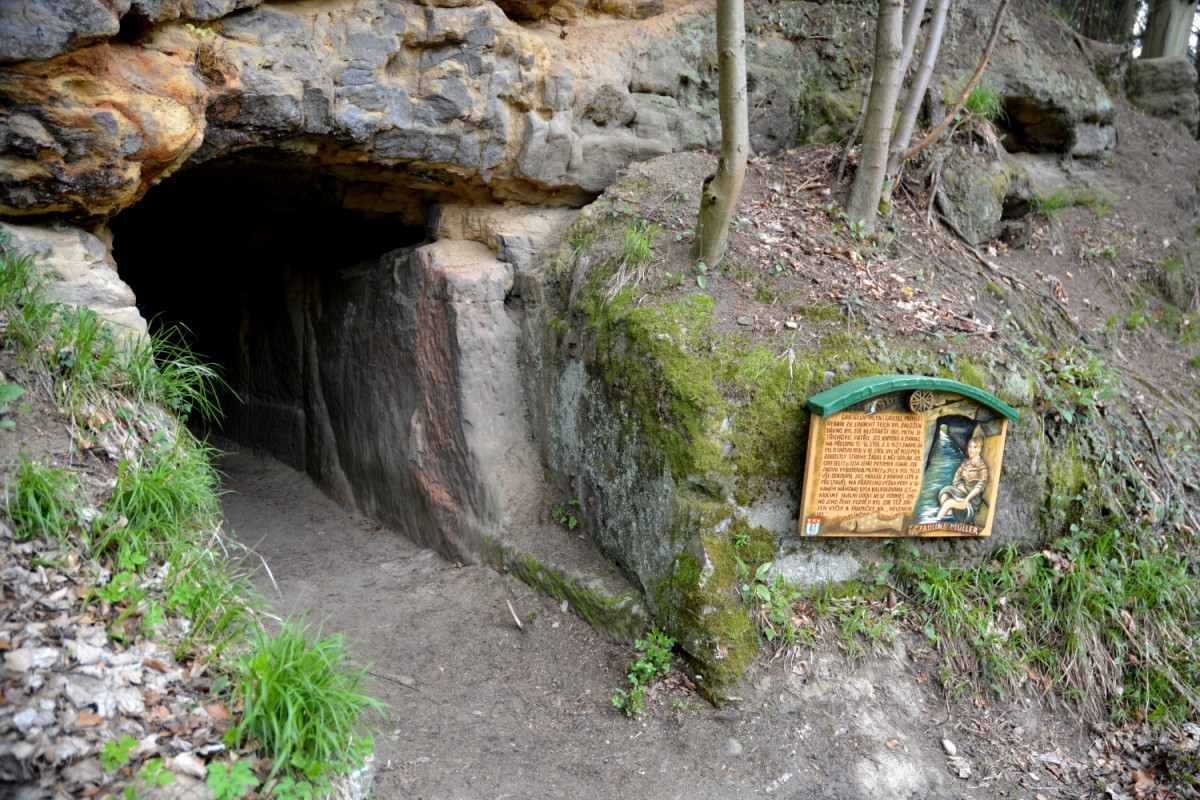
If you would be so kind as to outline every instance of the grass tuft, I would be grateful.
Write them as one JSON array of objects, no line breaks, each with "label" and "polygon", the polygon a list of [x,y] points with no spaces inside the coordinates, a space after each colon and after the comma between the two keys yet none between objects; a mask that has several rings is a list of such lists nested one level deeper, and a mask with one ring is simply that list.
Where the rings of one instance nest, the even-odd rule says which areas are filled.
[{"label": "grass tuft", "polygon": [[1042,217],[1048,221],[1052,221],[1059,211],[1075,204],[1064,192],[1056,192],[1048,197],[1035,196],[1030,199],[1030,208],[1033,213]]},{"label": "grass tuft", "polygon": [[19,541],[41,537],[57,540],[65,539],[75,518],[80,496],[78,483],[70,473],[22,454],[15,478],[6,489],[3,512],[14,524],[14,534]]},{"label": "grass tuft", "polygon": [[366,670],[352,665],[341,635],[322,636],[320,626],[310,627],[302,620],[288,619],[273,638],[259,629],[248,652],[236,663],[237,696],[243,705],[243,714],[227,738],[239,744],[258,743],[274,760],[271,777],[283,769],[292,769],[312,781],[356,769],[370,752],[373,740],[359,734],[360,718],[367,710],[381,710],[384,704],[359,692]]},{"label": "grass tuft", "polygon": [[1005,118],[1006,114],[1004,97],[989,84],[982,83],[975,86],[969,94],[965,102],[964,107],[976,116],[991,122],[996,122]]}]

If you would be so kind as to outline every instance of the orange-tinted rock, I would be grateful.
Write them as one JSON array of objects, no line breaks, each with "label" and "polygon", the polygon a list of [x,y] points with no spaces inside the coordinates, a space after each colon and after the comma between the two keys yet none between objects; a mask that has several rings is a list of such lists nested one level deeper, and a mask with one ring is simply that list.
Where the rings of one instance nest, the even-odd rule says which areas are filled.
[{"label": "orange-tinted rock", "polygon": [[178,168],[202,143],[206,84],[193,71],[194,53],[181,48],[147,49],[130,45],[102,43],[48,60],[0,68],[0,149],[0,214],[19,216],[57,214],[71,218],[104,217],[132,204],[155,182]]}]

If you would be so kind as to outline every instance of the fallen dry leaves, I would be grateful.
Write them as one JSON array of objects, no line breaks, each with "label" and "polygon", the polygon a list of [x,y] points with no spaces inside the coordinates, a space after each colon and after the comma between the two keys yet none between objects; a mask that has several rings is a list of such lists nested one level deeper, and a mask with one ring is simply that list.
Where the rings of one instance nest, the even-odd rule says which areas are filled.
[{"label": "fallen dry leaves", "polygon": [[[97,603],[82,606],[97,578],[66,549],[42,540],[19,542],[0,524],[0,789],[22,785],[31,797],[103,797],[117,794],[146,759],[161,757],[176,779],[175,793],[203,795],[206,758],[225,750],[222,740],[231,716],[225,705],[212,701],[203,663],[177,664],[170,646],[159,641],[181,632],[164,627],[153,640],[139,636],[125,643],[110,637],[108,627],[122,610],[110,607],[105,619]],[[130,752],[130,763],[106,772],[98,757],[105,743],[127,735],[137,742]]]}]

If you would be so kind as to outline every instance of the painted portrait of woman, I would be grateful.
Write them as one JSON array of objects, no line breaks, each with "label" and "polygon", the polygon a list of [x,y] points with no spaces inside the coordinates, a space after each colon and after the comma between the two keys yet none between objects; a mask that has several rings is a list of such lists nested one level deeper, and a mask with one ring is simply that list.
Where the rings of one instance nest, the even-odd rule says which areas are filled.
[{"label": "painted portrait of woman", "polygon": [[990,477],[989,467],[981,456],[985,437],[977,433],[967,444],[967,456],[956,470],[952,483],[942,488],[938,495],[939,508],[937,519],[951,518],[958,522],[971,523],[979,509]]}]

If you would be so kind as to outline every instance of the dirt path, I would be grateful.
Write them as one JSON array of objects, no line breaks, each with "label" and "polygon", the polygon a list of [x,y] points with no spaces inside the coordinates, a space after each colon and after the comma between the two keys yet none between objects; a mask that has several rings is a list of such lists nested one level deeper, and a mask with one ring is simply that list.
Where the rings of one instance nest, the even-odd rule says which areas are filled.
[{"label": "dirt path", "polygon": [[[260,582],[284,610],[307,611],[353,641],[353,651],[380,678],[372,691],[392,706],[376,747],[375,796],[381,800],[408,798],[733,798],[763,796],[806,798],[969,798],[1035,796],[1012,792],[1016,759],[1056,749],[1057,744],[1031,713],[978,708],[950,716],[927,676],[928,664],[899,646],[894,655],[849,668],[837,655],[791,669],[778,662],[749,676],[742,698],[719,710],[688,694],[658,698],[642,720],[625,719],[610,704],[632,650],[604,642],[588,625],[519,581],[485,566],[459,567],[325,498],[305,476],[269,459],[235,454],[219,465],[227,476],[225,508],[230,527],[267,560],[282,596],[276,595],[264,573]],[[941,739],[957,740],[958,753],[975,766],[970,780],[950,774]],[[526,628],[518,631],[505,601],[512,602]],[[1077,787],[1068,795],[1044,790],[1043,797],[1080,796]]]}]

